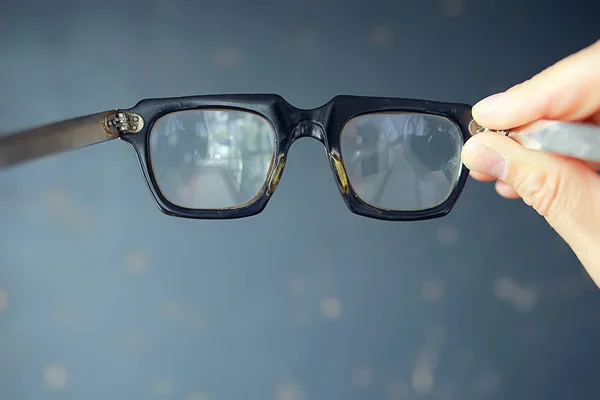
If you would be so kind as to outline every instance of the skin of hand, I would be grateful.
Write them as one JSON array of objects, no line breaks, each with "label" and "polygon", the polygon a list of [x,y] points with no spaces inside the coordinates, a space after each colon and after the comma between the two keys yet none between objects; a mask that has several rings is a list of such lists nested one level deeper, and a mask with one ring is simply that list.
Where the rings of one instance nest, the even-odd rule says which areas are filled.
[{"label": "skin of hand", "polygon": [[[539,213],[569,245],[596,284],[600,287],[600,173],[600,165],[539,151],[527,149],[500,133],[486,132],[474,136],[467,141],[462,151],[462,162],[470,169],[472,177],[480,181],[495,182],[496,192],[506,198],[520,198]],[[505,92],[488,97],[475,105],[472,111],[474,119],[481,125],[494,130],[512,129],[542,119],[582,122],[600,124],[600,40],[586,48],[563,59],[530,79],[511,88]]]}]

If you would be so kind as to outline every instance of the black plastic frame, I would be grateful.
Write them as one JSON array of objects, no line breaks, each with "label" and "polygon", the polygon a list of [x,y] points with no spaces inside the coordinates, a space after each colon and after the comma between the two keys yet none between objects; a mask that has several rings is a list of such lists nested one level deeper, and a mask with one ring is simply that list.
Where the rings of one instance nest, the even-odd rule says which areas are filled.
[{"label": "black plastic frame", "polygon": [[169,202],[159,190],[152,172],[149,150],[149,135],[157,119],[171,112],[196,109],[219,108],[253,112],[267,119],[272,125],[276,133],[275,156],[270,168],[268,182],[273,179],[275,188],[284,167],[288,151],[294,141],[302,137],[312,137],[323,143],[330,160],[330,164],[339,189],[348,208],[357,215],[388,221],[414,221],[442,217],[450,212],[461,194],[468,177],[468,169],[462,165],[457,185],[447,200],[435,208],[419,211],[397,211],[376,208],[362,201],[355,193],[349,181],[345,194],[336,171],[332,154],[344,161],[340,148],[340,132],[347,121],[359,115],[376,112],[418,112],[446,117],[455,123],[461,130],[464,143],[470,136],[469,125],[472,121],[471,106],[466,104],[438,102],[412,99],[357,96],[337,96],[324,105],[314,109],[298,109],[276,94],[235,94],[231,95],[210,95],[142,100],[133,107],[122,111],[139,114],[145,121],[143,130],[139,133],[122,135],[121,139],[131,144],[136,151],[143,175],[160,210],[167,215],[195,219],[231,219],[253,216],[263,211],[273,193],[266,183],[258,196],[249,203],[239,208],[218,210],[203,210],[182,208]]}]

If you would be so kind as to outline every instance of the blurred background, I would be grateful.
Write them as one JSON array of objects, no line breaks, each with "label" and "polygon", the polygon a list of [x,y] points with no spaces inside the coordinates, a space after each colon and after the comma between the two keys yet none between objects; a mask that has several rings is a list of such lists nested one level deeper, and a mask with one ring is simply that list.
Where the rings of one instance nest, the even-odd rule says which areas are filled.
[{"label": "blurred background", "polygon": [[[115,141],[30,163],[0,174],[0,399],[182,399],[187,400],[274,399],[593,399],[600,388],[599,293],[567,246],[536,213],[519,202],[500,199],[490,185],[470,181],[453,212],[443,219],[411,223],[390,223],[354,216],[345,206],[320,143],[306,139],[293,145],[280,185],[265,211],[256,217],[229,221],[199,221],[171,218],[159,213],[146,187],[133,150],[123,142]],[[143,98],[217,93],[276,92],[298,107],[318,107],[337,94],[390,96],[473,103],[491,93],[505,89],[600,38],[600,1],[435,0],[413,1],[354,0],[244,1],[70,1],[0,0],[0,131],[5,132],[112,108],[128,108]]]}]

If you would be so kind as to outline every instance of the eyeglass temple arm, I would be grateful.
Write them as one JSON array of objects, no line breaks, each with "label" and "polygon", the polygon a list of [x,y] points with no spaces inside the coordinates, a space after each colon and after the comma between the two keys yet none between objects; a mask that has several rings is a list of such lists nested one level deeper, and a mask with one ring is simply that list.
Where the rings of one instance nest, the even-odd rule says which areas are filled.
[{"label": "eyeglass temple arm", "polygon": [[113,110],[97,113],[66,120],[6,135],[0,137],[0,168],[3,169],[18,164],[51,155],[81,148],[119,138],[122,133],[138,133],[143,127],[143,120],[139,115]]}]

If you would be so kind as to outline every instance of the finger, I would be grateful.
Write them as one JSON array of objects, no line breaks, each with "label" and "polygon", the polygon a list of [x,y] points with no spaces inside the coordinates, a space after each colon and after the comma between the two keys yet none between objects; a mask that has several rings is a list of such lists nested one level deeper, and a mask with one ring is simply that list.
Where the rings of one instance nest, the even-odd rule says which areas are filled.
[{"label": "finger", "polygon": [[600,163],[590,162],[584,162],[584,166],[585,165],[589,168],[594,171],[600,171]]},{"label": "finger", "polygon": [[479,173],[475,171],[470,171],[470,176],[475,179],[482,182],[487,182],[494,181],[497,179],[496,178],[492,176]]},{"label": "finger", "polygon": [[590,118],[593,123],[600,125],[600,112],[598,112]]},{"label": "finger", "polygon": [[480,124],[488,128],[499,130],[517,127],[539,119],[556,119],[574,121],[581,121],[598,114],[600,107],[600,67],[600,40],[592,45],[578,52],[563,59],[530,79],[511,88],[505,92],[494,95],[483,100],[474,106],[472,110],[473,117]]},{"label": "finger", "polygon": [[[474,179],[483,182],[490,182],[498,180],[495,177],[474,171],[469,171],[469,175]],[[594,171],[600,171],[600,163],[590,162],[585,162],[584,164]]]},{"label": "finger", "polygon": [[520,198],[520,197],[516,191],[511,186],[504,182],[498,180],[495,185],[496,190],[499,195],[505,198],[510,199],[515,199]]},{"label": "finger", "polygon": [[596,265],[599,270],[589,271],[596,282],[600,285],[600,266],[594,256],[597,251],[600,235],[600,176],[582,162],[541,151],[527,149],[501,134],[483,133],[473,136],[465,145],[463,151],[463,161],[470,170],[494,176],[510,185],[526,204],[531,206],[548,221],[567,242],[585,265]]},{"label": "finger", "polygon": [[590,116],[582,122],[593,124],[600,125],[600,111],[595,114]]},{"label": "finger", "polygon": [[580,159],[564,156],[564,158],[567,158],[573,161],[573,162],[577,162],[581,163],[593,171],[597,171],[600,170],[600,163],[596,162],[587,161],[579,160]]}]

